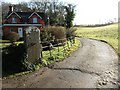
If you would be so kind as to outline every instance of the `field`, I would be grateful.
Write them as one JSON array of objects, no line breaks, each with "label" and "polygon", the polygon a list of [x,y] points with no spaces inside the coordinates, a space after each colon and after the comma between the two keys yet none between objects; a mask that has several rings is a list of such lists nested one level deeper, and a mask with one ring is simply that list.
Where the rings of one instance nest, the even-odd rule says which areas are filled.
[{"label": "field", "polygon": [[101,40],[105,41],[111,45],[112,45],[112,46],[116,51],[116,52],[120,54],[120,51],[118,51],[118,24],[114,24],[110,25],[101,27],[77,27],[77,35],[83,37],[87,38],[91,38],[99,40]]}]

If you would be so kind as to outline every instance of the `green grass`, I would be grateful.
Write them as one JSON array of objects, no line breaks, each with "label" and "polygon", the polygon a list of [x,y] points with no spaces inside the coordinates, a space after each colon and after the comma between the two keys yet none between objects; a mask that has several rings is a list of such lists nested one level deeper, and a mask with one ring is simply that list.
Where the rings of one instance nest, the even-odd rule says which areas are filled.
[{"label": "green grass", "polygon": [[118,24],[114,24],[110,25],[101,27],[81,27],[77,28],[77,35],[83,37],[87,38],[91,38],[99,40],[103,40],[107,42],[111,45],[113,46],[117,53],[119,53],[120,53],[120,52],[118,52]]},{"label": "green grass", "polygon": [[[8,41],[10,40],[0,40],[0,48],[5,48],[9,46],[10,45],[12,44]],[[23,41],[14,42],[17,44],[17,45],[21,43],[23,43]]]},{"label": "green grass", "polygon": [[[58,47],[54,47],[54,48],[55,49],[51,50],[52,56],[51,58],[50,53],[49,51],[43,51],[43,63],[46,65],[52,64],[56,62],[57,61],[58,61],[62,60],[70,56],[73,52],[77,50],[80,44],[80,41],[76,39],[76,41],[74,45],[70,48],[69,49],[68,45],[69,43],[69,46],[71,45],[69,41],[68,44],[66,43],[64,47],[67,49],[64,50],[63,46],[60,46],[59,49],[59,53],[58,51]],[[52,60],[49,59],[52,58]]]}]

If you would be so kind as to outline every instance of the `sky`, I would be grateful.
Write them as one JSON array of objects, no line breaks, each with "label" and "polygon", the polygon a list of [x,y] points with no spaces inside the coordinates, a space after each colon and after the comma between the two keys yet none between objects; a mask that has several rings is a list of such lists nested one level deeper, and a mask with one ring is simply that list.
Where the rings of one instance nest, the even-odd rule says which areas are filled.
[{"label": "sky", "polygon": [[[68,3],[72,3],[72,4],[76,5],[75,12],[76,15],[74,20],[73,23],[78,25],[83,24],[101,24],[106,23],[111,20],[117,20],[118,16],[118,3],[120,0],[58,0],[60,1]],[[26,2],[30,0],[3,0],[6,2],[10,2],[14,4],[17,4],[15,3],[26,1]]]}]

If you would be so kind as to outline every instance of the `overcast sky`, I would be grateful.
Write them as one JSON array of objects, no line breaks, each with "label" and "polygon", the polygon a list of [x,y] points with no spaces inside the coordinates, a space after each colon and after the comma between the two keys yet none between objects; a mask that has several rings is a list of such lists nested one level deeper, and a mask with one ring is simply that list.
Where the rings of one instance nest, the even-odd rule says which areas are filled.
[{"label": "overcast sky", "polygon": [[[75,4],[76,6],[76,15],[74,20],[74,24],[95,24],[108,22],[109,20],[113,20],[113,19],[118,17],[118,3],[120,0],[58,0],[61,1]],[[19,2],[28,1],[30,0],[5,0],[3,1],[14,3],[14,4]]]}]

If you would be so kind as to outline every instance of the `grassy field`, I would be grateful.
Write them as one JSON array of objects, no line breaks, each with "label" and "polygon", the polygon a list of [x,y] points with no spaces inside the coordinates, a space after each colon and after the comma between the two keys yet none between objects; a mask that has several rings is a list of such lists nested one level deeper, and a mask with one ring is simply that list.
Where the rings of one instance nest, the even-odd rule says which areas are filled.
[{"label": "grassy field", "polygon": [[118,24],[114,24],[110,25],[101,27],[78,27],[77,30],[77,35],[82,37],[89,38],[93,38],[94,39],[106,41],[108,43],[113,46],[116,51],[116,52],[120,54],[120,51],[118,51]]}]

